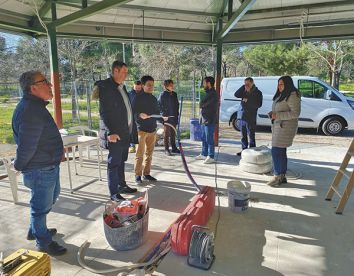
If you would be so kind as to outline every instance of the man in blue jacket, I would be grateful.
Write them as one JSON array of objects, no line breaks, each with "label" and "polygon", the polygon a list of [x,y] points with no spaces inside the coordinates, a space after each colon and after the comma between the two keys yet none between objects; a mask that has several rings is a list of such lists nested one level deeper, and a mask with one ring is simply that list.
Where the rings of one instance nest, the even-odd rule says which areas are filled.
[{"label": "man in blue jacket", "polygon": [[[156,138],[157,119],[166,121],[168,117],[160,117],[160,112],[157,99],[153,94],[154,88],[154,78],[148,75],[146,75],[141,78],[141,82],[143,87],[143,92],[137,96],[134,107],[134,116],[138,131],[138,137],[139,143],[137,149],[134,167],[135,175],[135,182],[138,186],[143,184],[142,180],[150,182],[154,182],[158,180],[150,174],[153,154]],[[158,115],[158,119],[154,117]]]},{"label": "man in blue jacket", "polygon": [[[240,121],[240,130],[242,135],[241,142],[242,146],[242,150],[247,149],[249,145],[249,147],[256,147],[255,135],[256,121],[258,108],[262,107],[262,99],[263,101],[262,93],[254,84],[253,78],[249,77],[244,80],[244,85],[239,88],[235,93],[235,97],[242,98],[240,108],[238,112],[237,117]],[[241,152],[236,154],[240,157]],[[249,141],[247,140],[249,135]]]},{"label": "man in blue jacket", "polygon": [[22,74],[19,79],[20,85],[24,95],[14,111],[12,121],[13,132],[17,147],[16,158],[14,162],[14,169],[22,172],[23,176],[24,185],[31,189],[31,195],[30,206],[31,210],[30,217],[30,225],[27,237],[30,240],[36,240],[36,245],[39,250],[46,252],[51,255],[62,255],[68,250],[51,239],[56,234],[57,230],[53,228],[48,230],[46,223],[46,218],[52,207],[58,197],[60,192],[59,167],[63,153],[63,143],[58,129],[51,115],[46,108],[47,102],[53,98],[51,87],[51,83],[38,71],[29,71]]},{"label": "man in blue jacket", "polygon": [[100,119],[99,123],[100,129],[99,134],[101,147],[109,150],[107,167],[108,183],[111,200],[118,201],[125,199],[120,193],[134,193],[138,190],[130,187],[126,184],[125,177],[125,162],[128,156],[128,149],[130,144],[132,132],[134,125],[133,113],[128,94],[124,82],[128,74],[128,68],[126,64],[120,61],[114,61],[112,65],[112,74],[110,78],[96,82],[94,89],[99,98],[99,107]]}]

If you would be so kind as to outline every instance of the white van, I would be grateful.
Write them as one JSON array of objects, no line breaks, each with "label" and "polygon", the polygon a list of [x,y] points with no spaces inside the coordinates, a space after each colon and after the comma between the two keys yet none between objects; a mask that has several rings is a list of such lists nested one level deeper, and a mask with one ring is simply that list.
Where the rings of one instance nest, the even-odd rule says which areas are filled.
[{"label": "white van", "polygon": [[[299,127],[304,128],[316,128],[323,131],[327,135],[336,135],[342,132],[345,128],[354,129],[354,98],[347,97],[336,89],[330,86],[316,77],[302,76],[293,76],[294,85],[298,88],[301,93],[301,113],[299,119]],[[241,99],[235,97],[234,94],[244,83],[244,77],[236,77],[232,78],[223,78],[221,86],[220,121],[232,123],[232,125],[237,131],[237,111],[239,107]],[[266,114],[271,111],[272,103],[272,99],[277,89],[277,85],[279,77],[273,76],[267,76],[265,77],[254,77],[254,83],[263,94],[263,106],[258,110],[257,125],[270,126],[271,122]]]}]

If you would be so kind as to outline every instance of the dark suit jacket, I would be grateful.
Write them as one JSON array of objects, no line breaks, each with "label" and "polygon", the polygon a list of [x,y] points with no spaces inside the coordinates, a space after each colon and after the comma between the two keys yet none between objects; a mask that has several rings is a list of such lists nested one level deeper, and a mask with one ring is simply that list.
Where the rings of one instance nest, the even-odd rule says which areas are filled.
[{"label": "dark suit jacket", "polygon": [[[100,139],[100,143],[101,147],[108,149],[108,143],[107,136],[113,134],[117,134],[120,136],[120,140],[113,144],[118,147],[120,146],[124,147],[128,147],[131,139],[131,135],[130,130],[128,125],[127,110],[123,98],[118,90],[118,85],[112,78],[108,78],[108,79],[96,82],[95,85],[97,85],[99,92],[99,103],[100,123],[99,121],[100,129],[99,133]],[[128,95],[125,86],[123,88],[124,92]]]}]

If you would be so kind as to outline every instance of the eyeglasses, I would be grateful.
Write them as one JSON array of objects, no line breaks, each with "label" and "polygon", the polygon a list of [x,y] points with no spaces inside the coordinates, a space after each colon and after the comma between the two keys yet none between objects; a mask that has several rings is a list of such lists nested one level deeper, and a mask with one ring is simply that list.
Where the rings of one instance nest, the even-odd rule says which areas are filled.
[{"label": "eyeglasses", "polygon": [[51,81],[50,83],[47,79],[42,79],[44,80],[40,80],[32,83],[32,85],[37,85],[35,84],[43,83],[49,85],[51,85]]}]

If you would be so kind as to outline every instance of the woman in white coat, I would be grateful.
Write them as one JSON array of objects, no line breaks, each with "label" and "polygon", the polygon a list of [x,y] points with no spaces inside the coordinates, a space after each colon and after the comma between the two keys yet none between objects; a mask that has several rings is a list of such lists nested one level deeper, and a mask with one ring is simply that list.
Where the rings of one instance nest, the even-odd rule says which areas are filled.
[{"label": "woman in white coat", "polygon": [[287,182],[286,176],[287,166],[287,147],[292,145],[298,126],[298,120],[301,109],[301,97],[299,92],[295,87],[292,78],[289,76],[282,76],[278,81],[278,88],[273,98],[272,111],[268,113],[268,114],[272,121],[272,154],[274,177],[266,184],[270,186],[278,186],[283,183]]}]

